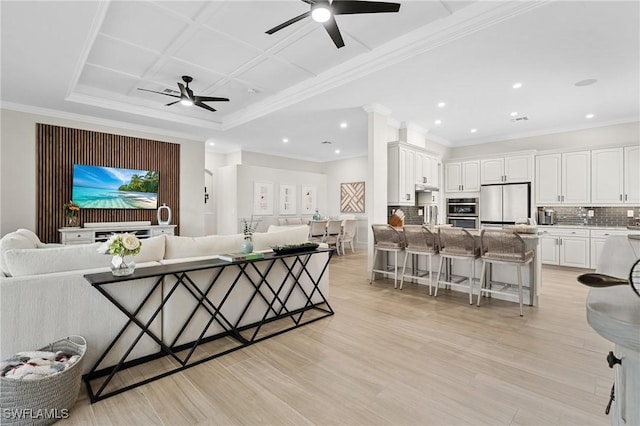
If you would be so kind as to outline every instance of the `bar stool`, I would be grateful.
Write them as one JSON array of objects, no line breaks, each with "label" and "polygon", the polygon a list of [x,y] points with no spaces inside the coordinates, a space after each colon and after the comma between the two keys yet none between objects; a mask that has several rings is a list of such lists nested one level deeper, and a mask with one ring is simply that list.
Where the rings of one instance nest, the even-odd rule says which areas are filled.
[{"label": "bar stool", "polygon": [[394,288],[397,288],[398,270],[398,253],[404,250],[405,243],[403,237],[396,229],[389,225],[385,224],[373,224],[372,228],[374,239],[374,256],[370,284],[374,281],[376,272],[387,275],[391,273],[391,269],[385,264],[385,269],[375,269],[375,266],[378,252],[387,252],[387,263],[388,265],[388,254],[393,252],[395,257],[393,270],[394,278]]},{"label": "bar stool", "polygon": [[[419,280],[426,277],[428,275],[429,295],[432,295],[432,256],[438,253],[437,240],[437,235],[422,225],[405,225],[403,228],[406,245],[405,250],[405,257],[401,276],[400,289],[402,289],[405,277],[407,278]],[[406,274],[406,266],[409,255],[413,255],[416,263],[411,266],[414,271],[416,275]],[[420,256],[427,256],[427,270],[420,271],[417,264]]]},{"label": "bar stool", "polygon": [[[478,295],[477,306],[480,306],[480,299],[483,293],[488,294],[500,294],[514,296],[513,291],[509,291],[516,285],[512,283],[505,283],[488,280],[489,288],[486,288],[487,282],[485,275],[486,269],[486,265],[495,263],[502,264],[509,264],[517,266],[517,282],[520,312],[520,316],[523,316],[523,289],[522,266],[531,263],[534,257],[533,250],[526,250],[524,239],[513,230],[492,230],[490,231],[482,230],[480,235],[481,257],[483,262],[482,267],[480,286],[480,290]],[[492,288],[492,284],[498,284],[502,286],[496,290]]]},{"label": "bar stool", "polygon": [[[462,228],[449,227],[447,228],[439,228],[438,233],[438,238],[440,246],[439,254],[440,258],[438,273],[434,297],[437,297],[440,282],[448,285],[468,288],[469,294],[469,302],[473,305],[473,282],[475,274],[475,261],[479,256],[479,249],[476,245],[474,236],[470,234],[467,230]],[[440,280],[443,262],[446,258],[449,261],[453,259],[462,260],[470,261],[469,276],[457,282]],[[469,283],[467,285],[463,284],[465,280]]]}]

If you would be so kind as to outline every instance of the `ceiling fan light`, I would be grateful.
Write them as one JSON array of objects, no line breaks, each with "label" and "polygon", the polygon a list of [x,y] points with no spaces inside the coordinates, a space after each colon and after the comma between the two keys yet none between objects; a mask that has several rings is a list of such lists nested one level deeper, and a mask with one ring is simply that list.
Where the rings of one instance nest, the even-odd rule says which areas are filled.
[{"label": "ceiling fan light", "polygon": [[192,100],[188,98],[184,97],[180,100],[180,103],[185,106],[192,106],[194,104]]},{"label": "ceiling fan light", "polygon": [[312,19],[317,22],[322,23],[328,21],[331,16],[331,12],[327,6],[323,5],[319,4],[321,5],[315,5],[312,9]]}]

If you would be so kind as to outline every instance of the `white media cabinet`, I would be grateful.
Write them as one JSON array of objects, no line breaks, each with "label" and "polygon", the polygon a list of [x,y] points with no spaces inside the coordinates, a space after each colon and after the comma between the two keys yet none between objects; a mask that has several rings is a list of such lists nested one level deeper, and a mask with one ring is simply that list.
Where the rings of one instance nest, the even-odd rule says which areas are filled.
[{"label": "white media cabinet", "polygon": [[105,242],[113,233],[134,233],[138,238],[142,239],[162,235],[174,235],[174,231],[177,225],[151,225],[147,222],[127,222],[115,223],[105,223],[87,224],[82,228],[60,228],[59,230],[61,243],[66,245],[73,244],[85,244],[97,242]]}]

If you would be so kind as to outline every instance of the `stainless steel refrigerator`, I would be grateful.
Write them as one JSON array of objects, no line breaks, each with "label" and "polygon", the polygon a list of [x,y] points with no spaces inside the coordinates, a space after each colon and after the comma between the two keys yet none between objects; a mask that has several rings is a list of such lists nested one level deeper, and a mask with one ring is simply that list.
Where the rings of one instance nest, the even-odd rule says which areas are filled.
[{"label": "stainless steel refrigerator", "polygon": [[481,188],[479,205],[481,226],[499,226],[511,224],[515,224],[517,219],[523,218],[530,218],[531,210],[531,188],[530,183],[517,183],[509,184],[482,185]]}]

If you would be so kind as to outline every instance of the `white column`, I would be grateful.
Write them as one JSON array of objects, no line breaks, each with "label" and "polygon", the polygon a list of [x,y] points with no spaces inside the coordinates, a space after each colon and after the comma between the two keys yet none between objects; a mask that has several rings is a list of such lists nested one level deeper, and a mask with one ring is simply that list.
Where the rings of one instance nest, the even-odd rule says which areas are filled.
[{"label": "white column", "polygon": [[387,223],[387,143],[388,121],[391,111],[383,106],[376,104],[363,106],[363,108],[368,114],[368,163],[366,197],[366,207],[368,222],[368,230],[369,234],[368,243],[368,256],[367,271],[372,270],[373,254],[373,237],[371,229],[371,224]]}]

